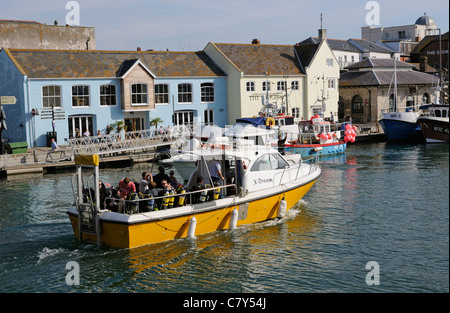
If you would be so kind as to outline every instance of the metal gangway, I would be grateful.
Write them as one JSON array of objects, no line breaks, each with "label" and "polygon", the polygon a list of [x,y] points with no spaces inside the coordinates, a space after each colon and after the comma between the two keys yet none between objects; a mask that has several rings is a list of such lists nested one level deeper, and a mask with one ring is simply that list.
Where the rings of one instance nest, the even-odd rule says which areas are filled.
[{"label": "metal gangway", "polygon": [[146,152],[162,146],[169,146],[182,139],[191,137],[192,129],[185,127],[176,127],[170,132],[164,131],[162,132],[155,129],[151,129],[97,136],[87,136],[79,138],[72,138],[68,140],[65,149],[60,151],[48,151],[46,158],[46,162],[51,162],[72,161],[77,154],[88,154],[109,155],[126,152]]}]

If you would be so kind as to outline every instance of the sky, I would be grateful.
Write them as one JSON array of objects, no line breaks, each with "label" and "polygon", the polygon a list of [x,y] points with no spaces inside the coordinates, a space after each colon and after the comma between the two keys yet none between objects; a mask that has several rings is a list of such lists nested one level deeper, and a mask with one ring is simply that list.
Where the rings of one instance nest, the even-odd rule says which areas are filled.
[{"label": "sky", "polygon": [[[321,0],[143,0],[77,0],[79,11],[79,26],[95,27],[96,50],[135,50],[140,47],[144,50],[196,51],[203,50],[208,42],[229,43],[250,43],[255,37],[263,44],[282,44],[291,45],[312,36],[316,37],[321,24],[320,17],[322,13],[322,27],[327,29],[327,38],[338,39],[361,38],[361,28],[371,23],[376,27],[411,25],[425,13],[435,19],[443,34],[449,30],[449,4],[447,0],[410,0],[406,1],[392,0],[385,1],[351,0],[327,1]],[[29,20],[52,25],[56,19],[59,25],[66,25],[66,17],[77,23],[73,18],[76,11],[68,0],[0,0],[0,19]],[[380,9],[373,7],[372,2]],[[379,26],[377,19],[373,17],[379,17]]]}]

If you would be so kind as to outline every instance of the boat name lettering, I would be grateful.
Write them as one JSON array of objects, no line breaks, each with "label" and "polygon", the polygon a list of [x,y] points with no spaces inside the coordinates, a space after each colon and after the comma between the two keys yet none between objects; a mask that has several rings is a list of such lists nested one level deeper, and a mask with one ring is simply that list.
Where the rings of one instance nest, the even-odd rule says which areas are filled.
[{"label": "boat name lettering", "polygon": [[272,178],[256,178],[258,179],[253,179],[254,181],[254,185],[266,183],[273,182]]},{"label": "boat name lettering", "polygon": [[444,126],[440,126],[434,125],[433,127],[433,131],[435,132],[449,134],[449,128]]},{"label": "boat name lettering", "polygon": [[396,117],[400,118],[400,115],[395,114],[391,114],[390,117],[393,118],[398,118]]}]

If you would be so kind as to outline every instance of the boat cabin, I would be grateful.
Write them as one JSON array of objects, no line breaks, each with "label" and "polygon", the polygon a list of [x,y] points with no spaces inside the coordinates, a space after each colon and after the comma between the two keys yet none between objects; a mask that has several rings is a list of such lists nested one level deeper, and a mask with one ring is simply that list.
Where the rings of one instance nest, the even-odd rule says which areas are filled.
[{"label": "boat cabin", "polygon": [[423,112],[422,116],[428,116],[439,117],[448,118],[449,116],[449,107],[448,105],[436,104],[430,104],[426,105],[422,105],[420,108]]}]

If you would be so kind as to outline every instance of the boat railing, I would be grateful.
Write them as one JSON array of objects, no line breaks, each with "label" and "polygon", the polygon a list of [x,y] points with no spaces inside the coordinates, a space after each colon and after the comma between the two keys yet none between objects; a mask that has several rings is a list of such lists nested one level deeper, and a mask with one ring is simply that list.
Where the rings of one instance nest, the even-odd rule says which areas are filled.
[{"label": "boat railing", "polygon": [[[317,170],[317,166],[318,160],[319,155],[318,154],[308,159],[300,159],[300,160],[297,164],[297,170],[295,178],[297,181],[299,174],[305,175],[302,173],[300,171],[302,167],[302,164],[307,164],[309,163],[310,167],[309,165],[308,175],[312,174],[313,172]],[[292,168],[290,167],[286,167],[282,173],[280,180],[280,184],[281,183],[283,182],[283,178],[287,170],[292,170]]]},{"label": "boat railing", "polygon": [[[227,184],[225,185],[208,188],[192,191],[187,191],[183,193],[171,193],[160,196],[153,196],[149,194],[145,194],[140,197],[138,193],[133,193],[137,196],[132,197],[134,198],[121,199],[117,197],[105,197],[103,204],[103,209],[113,211],[119,209],[119,202],[122,202],[122,211],[118,213],[129,214],[127,215],[149,212],[169,209],[187,205],[198,204],[220,199],[227,195],[229,196],[236,195],[236,184]],[[180,204],[180,197],[182,198],[181,205]]]}]

